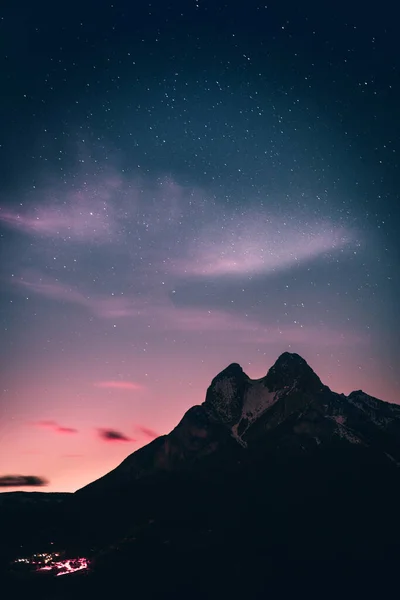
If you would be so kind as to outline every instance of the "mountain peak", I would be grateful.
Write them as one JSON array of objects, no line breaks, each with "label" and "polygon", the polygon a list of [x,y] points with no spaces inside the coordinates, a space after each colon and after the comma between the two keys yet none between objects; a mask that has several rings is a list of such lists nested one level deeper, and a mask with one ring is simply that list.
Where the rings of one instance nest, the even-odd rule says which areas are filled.
[{"label": "mountain peak", "polygon": [[296,353],[285,352],[278,357],[275,363],[268,372],[265,379],[269,389],[274,390],[284,389],[288,387],[296,386],[299,390],[308,387],[311,389],[321,389],[323,386],[319,378],[305,360]]},{"label": "mountain peak", "polygon": [[244,372],[241,366],[237,363],[232,363],[218,374],[212,381],[207,391],[204,407],[211,419],[219,421],[227,425],[232,425],[236,423],[240,417],[242,410],[244,390],[249,380],[248,376]]},{"label": "mountain peak", "polygon": [[360,396],[364,396],[368,395],[362,390],[360,388],[359,390],[355,390],[351,392],[348,396],[348,398],[352,398]]},{"label": "mountain peak", "polygon": [[243,373],[243,370],[241,366],[237,363],[232,363],[216,376],[218,377],[224,375],[228,375],[233,374],[231,375],[239,374],[239,375]]},{"label": "mountain peak", "polygon": [[274,364],[275,367],[280,366],[284,366],[288,364],[291,364],[304,365],[308,366],[307,362],[300,355],[296,353],[291,353],[287,351],[280,355]]}]

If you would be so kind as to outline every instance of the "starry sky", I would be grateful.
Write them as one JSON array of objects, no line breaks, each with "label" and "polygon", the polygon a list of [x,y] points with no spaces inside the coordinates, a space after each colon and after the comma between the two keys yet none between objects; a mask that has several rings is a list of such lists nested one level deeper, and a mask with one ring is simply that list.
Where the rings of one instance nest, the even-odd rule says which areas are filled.
[{"label": "starry sky", "polygon": [[202,402],[211,379],[231,362],[239,362],[250,377],[261,378],[283,350],[300,353],[330,388],[346,394],[357,388],[388,401],[399,401],[400,322],[398,309],[400,201],[399,197],[400,113],[399,41],[393,2],[359,9],[358,3],[275,2],[200,0],[72,1],[64,6],[48,1],[9,0],[0,7],[0,69],[2,84],[0,103],[0,481],[1,490],[73,491],[112,469],[131,452],[173,428],[190,406]]}]

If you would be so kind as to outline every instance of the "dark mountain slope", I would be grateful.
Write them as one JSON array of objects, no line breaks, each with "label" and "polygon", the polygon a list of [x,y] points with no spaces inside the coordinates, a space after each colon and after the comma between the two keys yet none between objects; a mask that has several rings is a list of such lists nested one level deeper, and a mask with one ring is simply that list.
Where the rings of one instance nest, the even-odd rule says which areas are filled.
[{"label": "dark mountain slope", "polygon": [[[191,407],[170,434],[160,437],[131,455],[110,473],[75,493],[64,505],[64,519],[58,530],[57,543],[71,554],[89,552],[93,561],[90,575],[77,583],[65,583],[66,597],[96,593],[102,597],[133,586],[135,597],[260,597],[285,578],[306,576],[316,581],[322,571],[335,580],[344,570],[354,576],[360,563],[373,562],[375,572],[383,573],[400,558],[400,406],[383,402],[358,391],[346,396],[331,391],[299,355],[284,353],[262,379],[251,380],[238,364],[232,364],[212,380],[203,405]],[[358,593],[369,587],[357,577]]]}]

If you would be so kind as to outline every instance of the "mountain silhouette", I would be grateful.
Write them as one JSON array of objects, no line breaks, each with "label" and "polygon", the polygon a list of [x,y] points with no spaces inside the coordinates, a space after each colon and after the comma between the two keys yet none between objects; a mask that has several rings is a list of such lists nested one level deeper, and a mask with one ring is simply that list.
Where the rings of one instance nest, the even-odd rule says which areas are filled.
[{"label": "mountain silhouette", "polygon": [[[357,584],[358,594],[369,589],[363,565],[372,561],[381,583],[400,558],[400,406],[381,401],[359,390],[346,396],[330,390],[299,354],[283,353],[263,378],[251,380],[238,363],[231,364],[212,380],[202,404],[190,408],[169,435],[163,435],[131,454],[117,468],[69,496],[53,510],[54,518],[47,522],[44,516],[35,525],[36,537],[30,533],[30,543],[51,543],[75,556],[90,556],[91,573],[71,579],[62,597],[108,596],[133,585],[139,598],[206,598],[236,597],[261,598],[276,588],[281,594],[283,582],[293,581],[295,591],[301,578],[316,582],[323,573],[324,581],[339,579]],[[2,530],[15,548],[21,542],[16,511],[14,520],[2,519]]]},{"label": "mountain silhouette", "polygon": [[223,454],[226,467],[232,469],[229,453],[236,462],[238,453],[243,455],[242,460],[251,460],[262,445],[283,456],[289,452],[312,453],[322,446],[327,448],[355,446],[375,455],[375,459],[394,465],[400,464],[400,406],[375,399],[361,391],[353,392],[348,396],[331,391],[320,379],[304,359],[297,354],[284,352],[262,379],[251,380],[238,363],[231,364],[213,379],[207,391],[204,404],[190,408],[170,434],[162,436],[130,455],[115,469],[100,479],[77,491],[75,497],[83,497],[92,494],[112,493],[143,480],[155,479],[168,473],[202,467],[202,460],[208,457],[207,466],[212,455],[217,461]]}]

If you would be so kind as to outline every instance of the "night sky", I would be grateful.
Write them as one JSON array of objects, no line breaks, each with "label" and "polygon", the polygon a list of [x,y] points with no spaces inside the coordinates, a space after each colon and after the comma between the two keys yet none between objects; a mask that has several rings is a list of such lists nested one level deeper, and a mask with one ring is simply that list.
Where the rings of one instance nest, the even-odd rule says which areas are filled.
[{"label": "night sky", "polygon": [[283,350],[299,352],[332,390],[347,393],[357,388],[390,402],[400,401],[399,237],[400,79],[398,30],[394,2],[362,6],[355,2],[241,2],[212,0],[90,1],[60,3],[5,0],[0,9],[0,287],[1,313],[0,484],[3,490],[73,491],[115,467],[124,457],[160,434],[170,431],[190,406],[202,402],[211,379],[231,362],[239,362],[250,377],[261,378]]}]

